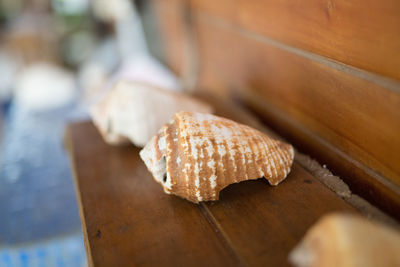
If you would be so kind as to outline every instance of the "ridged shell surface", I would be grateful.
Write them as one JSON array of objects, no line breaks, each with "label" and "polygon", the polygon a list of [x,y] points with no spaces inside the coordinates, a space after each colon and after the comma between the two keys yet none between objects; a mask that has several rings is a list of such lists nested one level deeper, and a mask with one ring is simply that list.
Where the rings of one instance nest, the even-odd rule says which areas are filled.
[{"label": "ridged shell surface", "polygon": [[166,193],[177,195],[195,203],[202,201],[217,200],[222,189],[231,184],[246,180],[255,179],[265,177],[271,185],[277,185],[289,174],[294,156],[294,151],[291,145],[273,139],[265,134],[245,125],[223,118],[209,114],[186,112],[178,112],[169,123],[162,127],[157,135],[156,134],[140,153],[141,157],[157,182],[162,185]]},{"label": "ridged shell surface", "polygon": [[212,106],[188,96],[171,91],[136,82],[126,81],[119,81],[102,100],[93,106],[91,110],[91,115],[94,123],[97,127],[107,143],[117,145],[131,142],[137,146],[143,147],[172,116],[178,111],[212,112]]}]

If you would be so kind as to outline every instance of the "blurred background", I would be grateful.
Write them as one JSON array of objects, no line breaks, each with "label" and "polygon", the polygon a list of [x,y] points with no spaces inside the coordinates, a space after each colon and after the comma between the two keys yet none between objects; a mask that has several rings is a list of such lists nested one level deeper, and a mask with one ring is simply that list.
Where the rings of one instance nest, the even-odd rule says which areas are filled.
[{"label": "blurred background", "polygon": [[[64,129],[68,123],[89,119],[88,110],[119,79],[131,79],[174,90],[204,90],[221,98],[234,99],[253,111],[270,127],[289,141],[297,148],[324,163],[347,183],[352,191],[399,220],[398,188],[400,184],[399,149],[400,61],[398,57],[400,44],[400,5],[395,1],[330,1],[233,1],[194,0],[190,1],[140,0],[0,0],[0,266],[87,266],[71,168],[63,142]],[[158,59],[163,60],[181,79],[176,78]]]},{"label": "blurred background", "polygon": [[141,80],[165,87],[179,88],[179,81],[162,65],[149,55],[137,9],[143,3],[126,0],[0,0],[0,7],[0,108],[0,266],[87,266],[71,169],[63,143],[63,133],[67,123],[88,119],[88,107],[120,78]]}]

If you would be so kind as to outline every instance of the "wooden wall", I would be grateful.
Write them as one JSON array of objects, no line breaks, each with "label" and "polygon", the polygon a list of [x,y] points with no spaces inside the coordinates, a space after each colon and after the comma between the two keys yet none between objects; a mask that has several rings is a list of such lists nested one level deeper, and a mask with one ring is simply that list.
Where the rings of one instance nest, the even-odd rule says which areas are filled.
[{"label": "wooden wall", "polygon": [[[197,66],[197,88],[227,97],[237,96],[270,126],[295,145],[300,151],[310,154],[343,178],[353,191],[400,219],[400,2],[396,0],[366,1],[327,0],[293,1],[286,0],[254,1],[236,0],[152,0],[152,8],[155,16],[159,21],[165,53],[164,61],[179,75],[183,75],[187,61],[194,61]],[[188,55],[187,51],[195,51],[196,56]],[[195,47],[188,50],[185,46]]]}]

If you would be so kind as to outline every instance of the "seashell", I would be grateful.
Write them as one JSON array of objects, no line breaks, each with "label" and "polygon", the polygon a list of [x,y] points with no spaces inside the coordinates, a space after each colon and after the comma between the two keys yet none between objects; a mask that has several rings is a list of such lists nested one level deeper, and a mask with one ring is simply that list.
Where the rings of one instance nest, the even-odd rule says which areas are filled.
[{"label": "seashell", "polygon": [[161,89],[148,85],[136,82],[128,81],[119,81],[111,90],[102,101],[94,105],[91,109],[91,115],[94,123],[98,128],[103,137],[107,143],[117,145],[131,142],[137,146],[143,147],[157,132],[176,112],[185,111],[212,112],[212,106],[188,96],[183,95],[176,92]]},{"label": "seashell", "polygon": [[377,266],[381,267],[400,266],[400,233],[395,230],[381,224],[376,223],[359,216],[347,214],[334,213],[325,216],[321,219],[308,231],[303,239],[300,243],[289,255],[289,260],[294,266],[305,267],[332,267],[343,266],[354,267],[358,266],[367,267]]},{"label": "seashell", "polygon": [[174,194],[193,202],[216,200],[219,198],[219,192],[228,185],[246,180],[256,179],[264,176],[272,186],[279,184],[288,175],[294,156],[294,150],[291,145],[272,139],[266,135],[252,128],[221,117],[208,114],[185,112],[181,112],[174,115],[172,121],[162,127],[157,135],[141,150],[140,155],[157,182],[163,186],[165,193]]}]

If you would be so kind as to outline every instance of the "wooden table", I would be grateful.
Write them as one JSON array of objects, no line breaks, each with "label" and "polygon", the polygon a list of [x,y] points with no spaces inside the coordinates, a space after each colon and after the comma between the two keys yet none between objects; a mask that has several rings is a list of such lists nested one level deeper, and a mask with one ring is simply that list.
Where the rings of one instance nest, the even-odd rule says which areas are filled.
[{"label": "wooden table", "polygon": [[138,155],[139,149],[135,147],[113,147],[105,144],[91,122],[71,124],[67,131],[66,139],[74,170],[76,187],[89,265],[100,266],[288,266],[287,257],[289,252],[299,241],[311,225],[324,214],[333,211],[355,212],[354,208],[345,202],[322,184],[318,180],[296,163],[287,179],[276,187],[271,187],[265,179],[244,182],[230,186],[222,191],[219,201],[199,204],[194,204],[175,196],[165,194],[160,185],[155,182]]}]

